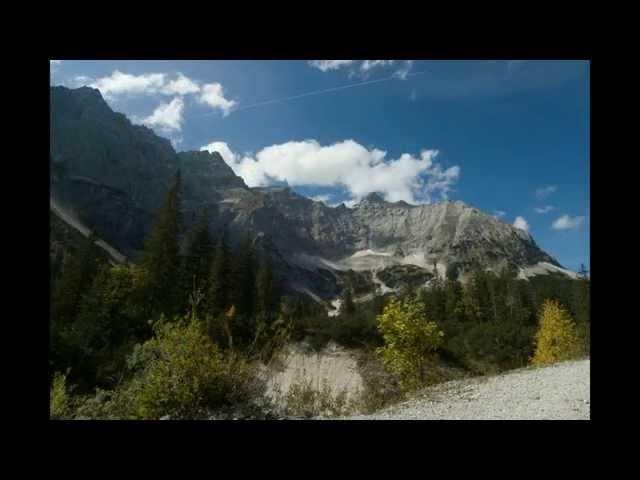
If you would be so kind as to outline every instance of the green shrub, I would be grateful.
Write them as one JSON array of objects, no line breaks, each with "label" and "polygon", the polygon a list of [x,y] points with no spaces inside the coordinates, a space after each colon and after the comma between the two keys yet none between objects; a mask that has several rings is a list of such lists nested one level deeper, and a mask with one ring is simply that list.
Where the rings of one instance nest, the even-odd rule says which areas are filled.
[{"label": "green shrub", "polygon": [[52,384],[50,390],[50,419],[67,419],[72,417],[73,411],[72,399],[70,394],[71,388],[68,388],[66,384],[66,375],[56,372],[53,377]]},{"label": "green shrub", "polygon": [[408,392],[416,389],[424,383],[424,368],[429,356],[435,353],[442,344],[442,339],[444,335],[435,322],[429,321],[426,315],[424,305],[414,297],[406,297],[401,300],[391,300],[378,318],[378,327],[384,339],[384,345],[377,350],[387,368],[399,377],[400,385],[404,392]]},{"label": "green shrub", "polygon": [[307,380],[301,379],[292,384],[284,397],[284,413],[289,416],[307,418],[320,416],[333,417],[350,414],[355,409],[355,402],[349,402],[346,391],[334,392],[325,378],[323,382],[321,389],[314,388],[312,379]]},{"label": "green shrub", "polygon": [[159,418],[167,414],[179,418],[190,418],[196,416],[208,407],[213,408],[225,404],[240,402],[247,399],[248,390],[253,378],[252,368],[244,358],[231,352],[224,353],[208,338],[200,321],[194,317],[172,323],[158,322],[154,327],[154,337],[138,348],[134,356],[142,367],[127,386],[127,392],[131,400],[131,416],[138,418]]}]

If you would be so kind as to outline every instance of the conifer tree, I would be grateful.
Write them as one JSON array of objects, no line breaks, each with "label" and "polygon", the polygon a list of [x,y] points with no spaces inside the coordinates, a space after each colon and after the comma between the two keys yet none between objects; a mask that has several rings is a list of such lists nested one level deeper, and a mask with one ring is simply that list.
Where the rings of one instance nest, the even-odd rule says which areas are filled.
[{"label": "conifer tree", "polygon": [[96,237],[92,231],[78,251],[65,258],[61,276],[56,285],[52,300],[52,317],[53,323],[72,323],[76,318],[81,297],[91,284],[93,277],[97,274],[100,262],[95,243]]},{"label": "conifer tree", "polygon": [[178,237],[181,222],[180,203],[181,175],[178,171],[159,212],[155,223],[145,242],[144,258],[142,263],[147,273],[147,287],[153,315],[160,313],[171,315],[177,311],[179,306],[179,288],[178,276],[180,265]]},{"label": "conifer tree", "polygon": [[263,259],[260,263],[256,278],[256,311],[259,315],[266,316],[274,310],[275,295],[273,279],[273,274],[271,264],[267,259]]},{"label": "conifer tree", "polygon": [[203,210],[187,238],[182,268],[182,307],[186,308],[189,296],[195,291],[206,293],[209,289],[209,283],[211,271],[211,265],[214,253],[214,245],[209,230],[209,220],[207,210]]},{"label": "conifer tree", "polygon": [[250,237],[248,233],[240,244],[236,253],[235,258],[232,298],[238,314],[246,319],[253,317],[255,312],[256,288],[256,268],[255,251]]},{"label": "conifer tree", "polygon": [[348,282],[343,291],[341,306],[341,310],[344,314],[351,315],[355,313],[356,309],[355,304],[353,298],[353,290],[350,282]]},{"label": "conifer tree", "polygon": [[209,311],[213,316],[217,316],[224,312],[229,308],[231,300],[231,261],[229,249],[227,245],[224,231],[217,240],[212,262],[207,299],[207,304]]}]

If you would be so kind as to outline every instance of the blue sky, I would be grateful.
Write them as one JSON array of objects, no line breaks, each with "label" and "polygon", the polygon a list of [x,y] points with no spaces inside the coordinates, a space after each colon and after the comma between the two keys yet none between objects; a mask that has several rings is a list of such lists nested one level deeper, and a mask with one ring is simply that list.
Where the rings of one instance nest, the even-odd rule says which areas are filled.
[{"label": "blue sky", "polygon": [[389,201],[404,200],[417,203],[459,199],[519,227],[527,228],[539,245],[573,271],[584,262],[589,268],[589,64],[585,61],[138,61],[61,61],[51,64],[52,84],[76,87],[87,84],[98,88],[113,109],[171,139],[177,150],[217,149],[250,186],[287,182],[299,193],[335,204],[345,200],[349,206],[370,191],[380,191]]}]

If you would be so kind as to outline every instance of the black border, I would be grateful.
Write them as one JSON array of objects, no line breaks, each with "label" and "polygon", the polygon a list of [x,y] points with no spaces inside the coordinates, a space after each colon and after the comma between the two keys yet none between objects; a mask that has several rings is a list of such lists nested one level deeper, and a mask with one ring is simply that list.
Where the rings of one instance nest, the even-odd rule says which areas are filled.
[{"label": "black border", "polygon": [[[56,436],[83,438],[101,436],[112,439],[126,439],[125,432],[131,432],[134,438],[149,438],[189,437],[201,440],[214,435],[227,441],[244,441],[248,438],[256,438],[264,447],[270,440],[278,441],[318,435],[322,442],[330,441],[333,448],[356,434],[373,441],[387,439],[385,443],[401,438],[441,439],[446,442],[465,439],[460,446],[471,443],[478,447],[482,446],[482,438],[487,435],[495,441],[501,437],[501,448],[507,446],[511,437],[549,438],[558,434],[563,438],[570,433],[574,439],[589,439],[594,423],[601,420],[605,409],[597,395],[592,404],[592,420],[583,422],[555,421],[461,421],[419,422],[397,421],[342,422],[338,421],[316,422],[303,421],[237,422],[216,422],[128,421],[106,422],[49,421],[48,416],[48,381],[37,385],[37,408],[30,413],[45,422],[47,432]],[[134,46],[101,48],[81,46],[51,46],[36,59],[38,86],[36,90],[44,92],[45,69],[49,58],[62,59],[287,59],[332,58],[457,59],[590,59],[590,195],[596,175],[593,169],[594,148],[593,135],[593,49],[589,47],[574,48],[544,47],[500,47],[434,48],[427,49],[387,47],[370,48],[332,45],[312,48],[290,44],[278,48],[240,45],[210,48],[180,47],[157,48]],[[49,187],[49,173],[43,168],[41,192],[32,199],[37,204],[33,210],[44,212],[44,193]],[[47,249],[41,243],[46,238],[43,232],[35,234],[34,251]],[[48,329],[42,328],[45,332],[39,351],[48,351]],[[32,377],[47,380],[48,355],[41,374]],[[593,338],[601,335],[597,313],[591,314],[596,320]],[[39,101],[39,108],[48,104],[48,86],[46,96]],[[48,302],[43,302],[43,316],[48,319]],[[43,137],[43,146],[49,150],[47,117],[47,137]],[[600,265],[596,262],[596,276],[602,276]],[[597,356],[601,346],[599,337],[595,342]],[[590,218],[591,244],[593,249],[593,226]],[[600,279],[596,283],[596,296],[600,294]],[[43,362],[37,362],[36,371],[42,368]],[[591,203],[590,214],[598,209]],[[43,258],[39,263],[46,265],[48,260]],[[592,300],[592,309],[597,306]],[[594,264],[591,257],[591,270]]]}]

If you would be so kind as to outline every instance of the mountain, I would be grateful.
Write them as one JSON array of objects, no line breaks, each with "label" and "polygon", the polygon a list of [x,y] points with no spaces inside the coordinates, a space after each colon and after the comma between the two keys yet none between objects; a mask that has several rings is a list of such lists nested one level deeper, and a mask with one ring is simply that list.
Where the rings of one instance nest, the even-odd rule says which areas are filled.
[{"label": "mountain", "polygon": [[146,234],[176,172],[180,171],[183,183],[182,201],[185,232],[190,228],[197,212],[206,207],[212,231],[227,230],[233,244],[249,232],[259,249],[274,260],[277,272],[288,288],[306,293],[319,301],[336,297],[348,276],[356,291],[363,294],[376,288],[384,292],[393,289],[382,278],[398,286],[405,276],[423,284],[437,271],[441,276],[449,269],[463,275],[477,267],[496,270],[508,266],[533,274],[564,270],[556,260],[539,248],[529,234],[459,201],[422,205],[411,205],[405,202],[388,202],[373,192],[352,208],[343,205],[332,207],[299,195],[287,187],[250,188],[236,175],[217,152],[176,152],[169,141],[156,135],[146,127],[132,124],[123,114],[112,111],[97,90],[87,87],[76,89],[51,87],[50,99],[51,125],[51,196],[54,203],[72,213],[77,220],[95,230],[99,237],[134,261],[138,258]]}]

